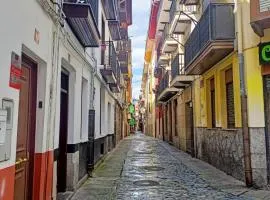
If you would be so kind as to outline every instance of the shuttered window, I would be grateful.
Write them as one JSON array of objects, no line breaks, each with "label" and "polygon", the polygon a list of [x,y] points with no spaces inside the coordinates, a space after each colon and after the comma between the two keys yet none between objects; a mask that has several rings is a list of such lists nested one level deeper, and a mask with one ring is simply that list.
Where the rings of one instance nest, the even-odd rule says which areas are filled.
[{"label": "shuttered window", "polygon": [[216,121],[215,106],[215,80],[214,78],[210,80],[210,90],[211,106],[211,122],[212,128],[215,128],[216,126]]},{"label": "shuttered window", "polygon": [[230,128],[235,128],[235,116],[234,99],[234,95],[233,90],[234,92],[233,81],[233,76],[232,69],[230,69],[225,72],[226,88],[226,96],[227,114],[227,127]]}]

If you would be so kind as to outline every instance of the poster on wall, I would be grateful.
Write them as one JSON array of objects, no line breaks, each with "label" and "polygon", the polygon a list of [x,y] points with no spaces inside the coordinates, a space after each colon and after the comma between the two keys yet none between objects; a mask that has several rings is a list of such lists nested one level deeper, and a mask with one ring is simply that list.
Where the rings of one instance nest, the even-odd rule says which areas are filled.
[{"label": "poster on wall", "polygon": [[10,75],[9,86],[15,89],[19,89],[18,90],[21,88],[21,84],[20,79],[22,74],[21,67],[21,60],[20,56],[13,52],[12,51],[11,58]]}]

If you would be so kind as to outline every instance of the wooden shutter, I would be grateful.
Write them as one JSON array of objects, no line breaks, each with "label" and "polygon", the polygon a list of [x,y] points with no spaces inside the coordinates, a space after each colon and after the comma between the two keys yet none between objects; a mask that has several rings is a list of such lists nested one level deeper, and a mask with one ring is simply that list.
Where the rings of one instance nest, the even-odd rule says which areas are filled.
[{"label": "wooden shutter", "polygon": [[235,128],[235,118],[234,101],[234,93],[233,80],[233,76],[232,69],[230,69],[225,72],[226,90],[226,96],[227,114],[227,127],[230,128]]},{"label": "wooden shutter", "polygon": [[216,122],[215,107],[215,80],[214,78],[210,80],[210,90],[211,106],[211,111],[212,121],[211,119],[212,123],[212,128],[215,128],[216,126]]}]

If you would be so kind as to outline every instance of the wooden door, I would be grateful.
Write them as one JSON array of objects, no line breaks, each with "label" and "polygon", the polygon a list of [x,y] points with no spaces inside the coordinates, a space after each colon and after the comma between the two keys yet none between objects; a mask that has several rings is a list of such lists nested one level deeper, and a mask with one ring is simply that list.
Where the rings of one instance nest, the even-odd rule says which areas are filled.
[{"label": "wooden door", "polygon": [[19,101],[18,127],[17,134],[16,162],[15,183],[14,200],[31,200],[32,198],[33,179],[34,163],[35,136],[36,114],[36,106],[37,84],[37,65],[32,60],[27,57],[23,55],[22,58],[22,68],[21,87]]},{"label": "wooden door", "polygon": [[173,142],[173,128],[172,113],[172,103],[171,101],[168,105],[169,113],[169,142]]},{"label": "wooden door", "polygon": [[191,154],[193,157],[194,153],[194,134],[193,117],[193,109],[191,105],[191,102],[187,103],[186,104],[186,122],[186,133],[187,145],[186,143],[187,148],[187,152]]},{"label": "wooden door", "polygon": [[57,192],[65,192],[66,190],[66,186],[67,166],[67,145],[68,125],[68,98],[69,80],[69,76],[67,72],[63,71],[61,74],[61,89],[60,110],[60,123],[59,144],[59,156],[57,164]]}]

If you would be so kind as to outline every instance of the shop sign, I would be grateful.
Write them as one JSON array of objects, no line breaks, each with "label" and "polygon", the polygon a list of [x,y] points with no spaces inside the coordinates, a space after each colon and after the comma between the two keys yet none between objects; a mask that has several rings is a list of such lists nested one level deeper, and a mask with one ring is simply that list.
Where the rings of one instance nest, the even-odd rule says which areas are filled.
[{"label": "shop sign", "polygon": [[269,65],[270,63],[270,42],[266,42],[268,43],[261,43],[259,46],[259,56],[260,64],[263,65]]},{"label": "shop sign", "polygon": [[20,81],[22,73],[21,66],[21,60],[20,56],[13,52],[12,51],[11,58],[10,75],[9,86],[11,87],[19,90],[21,87],[21,81]]}]

